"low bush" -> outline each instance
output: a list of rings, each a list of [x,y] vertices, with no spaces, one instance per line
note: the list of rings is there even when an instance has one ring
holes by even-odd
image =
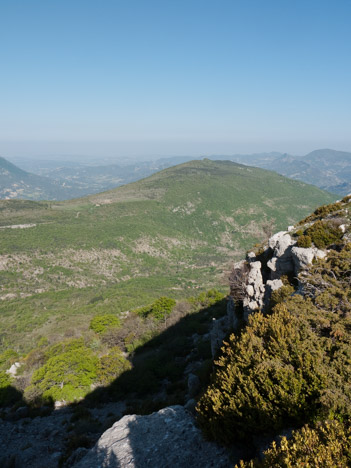
[[[315,246],[322,249],[334,243],[339,243],[343,235],[343,234],[339,227],[331,221],[316,221],[313,225],[306,229],[306,237],[310,237]]]
[[[297,246],[300,247],[304,248],[308,248],[312,246],[312,240],[310,236],[308,235],[302,235],[298,237],[297,242]]]
[[[42,395],[43,399],[74,401],[85,395],[90,389],[90,385],[96,381],[98,358],[87,348],[82,347],[61,353],[52,357],[40,368],[34,372],[31,380],[31,384],[25,391],[25,396],[28,400],[32,398],[34,393],[38,398],[38,393]]]
[[[322,364],[323,352],[316,337],[312,332],[305,321],[290,314],[284,305],[278,305],[273,315],[265,317],[259,312],[251,316],[246,330],[239,336],[231,335],[223,350],[223,354],[216,363],[217,369],[213,382],[200,400],[197,407],[199,423],[207,434],[220,441],[229,444],[238,438],[242,439],[255,434],[278,429],[290,424],[301,424],[314,417],[320,405],[319,398],[324,387],[326,378]]]
[[[119,318],[115,315],[110,314],[106,314],[104,315],[98,315],[93,318],[90,323],[90,329],[92,329],[95,333],[100,334],[104,333],[108,329],[113,327],[114,328],[120,326],[120,322]]]
[[[0,370],[0,406],[4,406],[12,404],[17,401],[21,399],[21,393],[12,386],[14,380],[5,372]]]
[[[105,385],[109,384],[125,371],[131,369],[131,363],[123,356],[122,351],[117,347],[115,347],[110,350],[109,354],[101,357],[97,366],[97,375],[99,382]]]
[[[319,424],[314,428],[306,426],[300,430],[294,431],[291,439],[283,438],[279,444],[273,443],[269,449],[264,452],[264,457],[262,461],[241,462],[235,468],[289,468],[300,467],[333,468],[351,466],[351,429],[348,423],[344,424],[337,421],[328,421]]]

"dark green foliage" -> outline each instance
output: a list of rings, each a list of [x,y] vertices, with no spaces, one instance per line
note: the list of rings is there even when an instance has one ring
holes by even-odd
[[[17,401],[21,399],[21,393],[16,390],[13,386],[13,380],[5,371],[0,371],[0,407],[12,404]]]
[[[90,385],[97,379],[97,368],[98,360],[89,349],[82,347],[76,347],[55,355],[49,358],[45,365],[34,372],[31,381],[31,386],[26,389],[25,396],[29,399],[33,398],[33,394],[37,397],[42,395],[43,399],[47,399],[73,401],[83,396],[90,390]]]
[[[107,314],[103,315],[98,315],[93,318],[90,323],[90,329],[91,329],[96,333],[101,334],[105,332],[108,328],[116,327],[120,326],[120,321],[118,317],[114,315],[110,314]]]
[[[348,243],[339,251],[330,251],[326,259],[320,260],[299,276],[306,296],[283,294],[278,289],[272,315],[264,317],[259,313],[252,316],[248,326],[237,336],[232,335],[217,364],[217,370],[212,383],[198,404],[199,420],[206,432],[213,437],[229,444],[238,438],[249,437],[256,432],[261,433],[277,431],[290,425],[296,426],[317,420],[336,417],[345,419],[351,417],[351,247]]]
[[[343,206],[341,202],[338,202],[330,204],[327,205],[323,205],[317,208],[314,212],[314,213],[306,217],[306,218],[299,222],[299,224],[305,224],[306,222],[310,222],[315,220],[324,218],[331,214],[335,215],[340,210],[344,207]],[[347,197],[346,197],[341,201],[344,203],[348,202]]]
[[[302,235],[298,237],[297,242],[297,246],[300,247],[304,248],[308,248],[312,246],[312,240],[310,236],[308,235]]]
[[[301,424],[307,419],[313,418],[319,406],[318,398],[325,385],[325,377],[321,366],[323,355],[316,336],[314,336],[307,323],[291,315],[284,306],[277,306],[281,307],[271,316],[264,317],[260,312],[253,315],[247,328],[239,338],[232,334],[223,354],[217,362],[218,369],[213,382],[198,404],[199,421],[206,432],[216,439],[229,444],[238,438],[244,438],[248,435],[277,429],[290,424]]]
[[[176,303],[174,299],[166,297],[167,296],[162,296],[149,306],[147,306],[137,309],[136,312],[139,316],[145,317],[152,316],[157,320],[161,320],[170,315]]]
[[[284,285],[280,288],[272,292],[271,298],[270,301],[270,307],[272,308],[276,305],[283,302],[290,296],[294,293],[294,288],[291,284],[288,284]]]
[[[306,229],[306,236],[310,237],[315,246],[321,249],[326,247],[334,243],[340,242],[343,235],[342,231],[339,229],[338,225],[331,221],[323,221],[317,220],[313,225]]]
[[[109,354],[101,357],[97,366],[97,377],[100,383],[104,385],[110,384],[113,380],[117,378],[120,374],[127,370],[131,369],[131,365],[129,361],[123,356],[122,351],[117,347],[115,347],[110,350]]]
[[[294,431],[291,439],[283,438],[279,444],[273,442],[272,446],[264,452],[264,457],[262,461],[241,462],[235,468],[293,468],[298,467],[331,468],[340,468],[351,466],[351,429],[349,423],[343,423],[336,421],[325,421],[327,422],[317,424],[315,428],[306,426],[300,430]]]
[[[0,354],[0,370],[7,370],[19,357],[18,353],[12,349],[9,349]]]

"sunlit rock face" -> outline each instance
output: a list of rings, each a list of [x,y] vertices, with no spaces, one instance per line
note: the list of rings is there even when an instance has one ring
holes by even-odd
[[[125,416],[104,433],[96,444],[79,462],[74,465],[75,468],[95,468],[99,467],[118,468],[126,467],[131,468],[149,467],[156,468],[175,467],[200,468],[207,467],[226,468],[232,466],[224,449],[213,443],[205,441],[199,429],[195,426],[193,417],[181,406],[171,406],[147,416],[129,415]]]

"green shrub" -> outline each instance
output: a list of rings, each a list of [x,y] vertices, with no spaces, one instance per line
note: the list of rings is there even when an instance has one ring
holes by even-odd
[[[100,334],[104,333],[107,329],[113,327],[115,328],[120,326],[120,321],[118,317],[114,315],[110,314],[106,314],[104,315],[98,315],[93,318],[90,323],[90,329],[92,329],[95,333]]]
[[[34,372],[31,381],[31,386],[25,390],[25,395],[28,400],[33,393],[40,392],[44,399],[73,401],[85,395],[90,389],[91,384],[96,380],[98,359],[88,348],[82,348],[73,349],[54,356],[49,359],[46,364]]]
[[[162,296],[149,306],[142,307],[135,310],[138,315],[145,318],[149,316],[153,317],[157,320],[161,320],[165,318],[170,315],[176,303],[174,299],[166,297],[167,296]]]
[[[57,356],[65,352],[72,352],[76,350],[79,350],[86,347],[85,346],[84,339],[82,338],[75,338],[71,339],[68,339],[57,343],[49,347],[45,352],[45,358],[48,359],[53,358],[51,357]]]
[[[11,404],[20,399],[21,395],[16,389],[12,386],[13,380],[6,372],[0,370],[0,406],[5,406]]]
[[[332,244],[340,241],[343,235],[342,231],[341,231],[337,225],[331,221],[322,221],[318,220],[313,225],[306,229],[306,237],[309,236],[314,244],[318,248],[324,248]]]
[[[246,330],[238,337],[231,335],[222,355],[217,363],[217,371],[212,384],[200,400],[197,407],[199,422],[207,434],[225,443],[257,433],[279,429],[290,424],[300,424],[313,417],[319,405],[318,399],[325,384],[325,376],[322,371],[323,352],[316,337],[312,332],[305,320],[291,315],[284,305],[279,305],[271,316],[264,317],[260,312],[251,316]]]
[[[294,287],[289,284],[287,284],[278,289],[273,291],[271,296],[270,303],[270,307],[272,308],[276,305],[283,302],[290,296],[295,292]]]
[[[302,467],[333,468],[351,466],[351,429],[349,424],[344,424],[337,421],[331,421],[316,425],[315,429],[306,426],[299,430],[293,432],[293,437],[289,440],[284,436],[279,444],[273,443],[271,447],[264,452],[264,457],[262,461],[241,462],[235,468],[287,468]]]
[[[123,356],[122,351],[117,347],[115,347],[110,350],[109,354],[101,357],[97,366],[97,375],[99,382],[105,385],[109,384],[125,371],[131,369],[131,363]]]
[[[301,235],[297,240],[297,246],[300,247],[304,248],[308,248],[312,246],[312,240],[310,236],[308,235]]]
[[[12,349],[9,349],[0,354],[0,370],[7,370],[19,357],[18,353]]]

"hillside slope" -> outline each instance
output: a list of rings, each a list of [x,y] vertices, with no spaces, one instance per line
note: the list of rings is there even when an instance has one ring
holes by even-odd
[[[65,184],[49,178],[29,173],[21,169],[0,156],[0,199],[15,199],[19,198],[23,199],[42,200],[48,199],[55,200],[59,200],[72,197],[73,195],[69,188],[65,187]]]
[[[244,441],[254,454],[258,441],[268,439],[279,441],[277,435],[283,433],[291,435],[291,429],[295,430],[291,442],[284,437],[280,448],[275,442],[266,453],[266,458],[261,462],[240,463],[240,467],[317,466],[333,467],[351,466],[350,445],[351,389],[349,377],[351,370],[351,335],[350,331],[351,295],[350,281],[351,263],[351,222],[350,218],[351,196],[337,203],[319,208],[290,231],[280,232],[271,237],[266,244],[248,253],[246,259],[235,265],[231,277],[231,293],[235,306],[232,316],[232,333],[224,344],[211,384],[198,403],[199,421],[208,435],[217,440],[229,445],[238,440]],[[301,429],[304,424],[311,426]]]
[[[77,324],[86,322],[73,317],[94,314],[98,303],[100,311],[122,311],[134,306],[148,303],[165,293],[176,296],[192,293],[195,288],[207,289],[213,285],[220,285],[222,276],[232,260],[241,256],[246,249],[272,232],[293,223],[319,205],[333,200],[333,196],[314,187],[287,179],[274,173],[229,162],[204,160],[186,163],[160,172],[146,179],[100,194],[61,203],[20,201],[0,201],[1,219],[0,273],[1,281],[1,329],[5,334],[3,340],[28,346],[33,337],[54,332],[64,333],[72,321]],[[63,313],[65,321],[59,320]]]
[[[255,161],[255,165],[271,170],[275,171],[290,178],[303,181],[340,195],[346,195],[351,192],[351,153],[347,152],[328,149],[319,149],[301,157],[286,155],[281,156],[272,161]]]

